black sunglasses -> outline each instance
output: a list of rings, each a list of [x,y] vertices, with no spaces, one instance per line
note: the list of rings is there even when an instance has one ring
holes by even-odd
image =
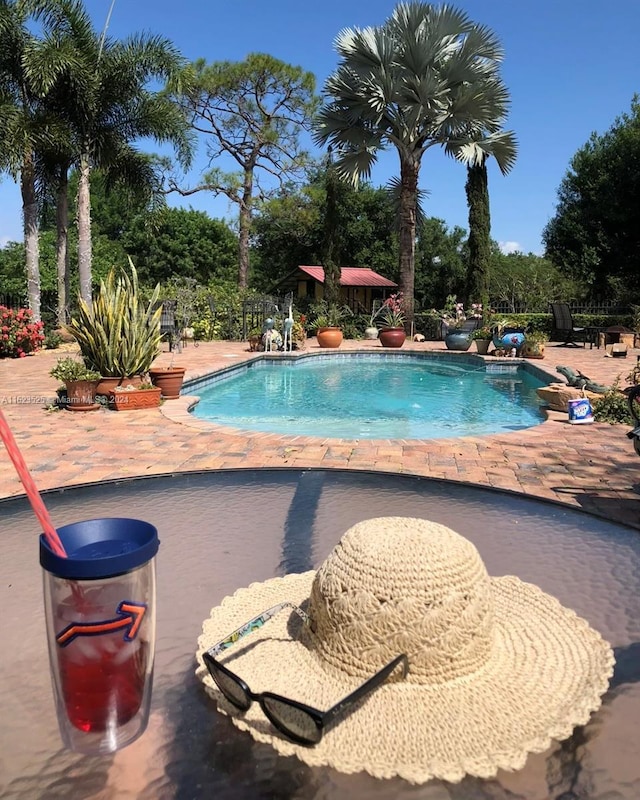
[[[249,633],[263,626],[265,622],[285,608],[291,608],[313,631],[313,624],[308,614],[293,603],[284,602],[267,610],[246,623],[203,654],[203,660],[213,680],[229,702],[242,711],[248,710],[253,701],[257,701],[268,719],[286,737],[296,743],[306,745],[314,745],[320,742],[325,729],[337,720],[351,712],[357,702],[380,686],[394,671],[401,664],[403,678],[410,671],[406,654],[399,655],[352,692],[325,712],[288,698],[270,692],[254,693],[242,679],[218,661],[216,657]]]

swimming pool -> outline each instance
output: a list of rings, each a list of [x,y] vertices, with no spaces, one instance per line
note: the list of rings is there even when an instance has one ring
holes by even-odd
[[[430,439],[487,434],[524,429],[538,424],[545,419],[535,389],[547,383],[521,364],[486,363],[479,358],[418,355],[352,353],[298,358],[264,358],[192,383],[184,392],[201,397],[192,412],[200,419],[248,430],[332,438],[403,438]]]

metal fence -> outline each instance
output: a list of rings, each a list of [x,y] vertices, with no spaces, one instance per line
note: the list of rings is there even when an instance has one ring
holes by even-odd
[[[606,315],[622,315],[631,313],[630,306],[622,306],[616,303],[603,301],[599,303],[581,303],[569,302],[568,304],[573,314]],[[535,312],[524,303],[518,302],[501,301],[493,302],[489,306],[499,314],[536,313],[550,313],[550,309],[548,305],[544,310],[536,310]]]
[[[265,319],[276,315],[285,316],[288,314],[289,302],[293,303],[293,298],[292,294],[288,294],[283,297],[267,296],[248,299],[242,302],[242,340],[246,340],[251,330],[256,329],[262,330]]]
[[[43,290],[41,293],[41,316],[46,324],[55,325],[57,310],[57,291],[53,290]],[[22,308],[28,307],[28,300],[26,295],[11,293],[4,293],[0,292],[0,305],[15,310]]]

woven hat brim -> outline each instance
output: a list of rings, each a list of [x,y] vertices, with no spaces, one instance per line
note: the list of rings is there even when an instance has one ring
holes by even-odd
[[[271,725],[256,702],[242,715],[222,696],[202,664],[202,653],[249,619],[285,599],[301,606],[308,598],[315,571],[253,584],[224,599],[204,622],[198,642],[198,675],[222,712],[231,715],[235,725],[285,755],[294,755],[311,766],[327,765],[346,773],[365,771],[377,778],[399,777],[416,784],[435,778],[458,783],[466,774],[489,779],[499,770],[521,770],[529,753],[544,752],[553,742],[568,738],[576,726],[584,724],[599,706],[613,671],[614,659],[611,647],[587,622],[533,585],[512,576],[491,579],[495,605],[495,628],[491,657],[479,672],[439,685],[421,685],[398,680],[380,687],[353,713],[327,731],[320,743],[311,749],[286,741]],[[320,660],[315,650],[302,643],[295,632],[297,617],[284,611],[225,653],[221,661],[243,678],[254,692],[271,691],[324,710],[329,708],[363,681],[346,675]]]

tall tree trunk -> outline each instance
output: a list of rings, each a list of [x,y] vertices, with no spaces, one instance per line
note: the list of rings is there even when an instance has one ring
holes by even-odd
[[[414,317],[415,259],[417,194],[420,163],[410,156],[401,155],[401,180],[399,226],[399,272],[400,276],[399,289],[403,294],[407,322],[410,326]]]
[[[249,267],[249,241],[251,225],[252,209],[253,167],[246,169],[244,175],[243,191],[240,204],[239,217],[239,239],[238,252],[239,256],[238,285],[238,289],[246,289],[248,285]]]
[[[469,236],[468,240],[469,258],[466,280],[467,298],[468,303],[481,301],[485,320],[489,312],[489,287],[491,250],[490,249],[490,214],[488,188],[488,175],[485,161],[467,167],[467,181],[465,186],[469,215]]]
[[[67,323],[67,305],[69,301],[68,239],[68,168],[65,164],[60,169],[57,191],[56,210],[57,241],[56,246],[57,281],[57,324],[61,327]]]
[[[28,302],[35,321],[41,321],[41,294],[39,264],[39,248],[38,205],[35,187],[35,173],[32,153],[27,153],[20,174],[21,192],[23,208],[23,215],[26,271]]]
[[[340,304],[340,286],[341,270],[336,261],[339,257],[337,238],[337,184],[338,178],[333,168],[329,162],[325,176],[326,194],[322,263],[324,271],[324,298],[328,304],[335,305]]]
[[[81,155],[80,160],[77,203],[78,245],[78,264],[80,295],[85,302],[90,306],[92,301],[92,250],[90,204],[90,160],[88,147]]]

